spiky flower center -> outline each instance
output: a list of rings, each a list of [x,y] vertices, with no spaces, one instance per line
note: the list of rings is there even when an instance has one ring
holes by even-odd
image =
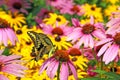
[[[71,50],[70,48],[69,54],[72,56],[77,56],[81,55],[81,54],[80,50],[76,48],[72,48]]]
[[[55,58],[60,61],[65,62],[69,60],[69,56],[68,51],[64,50],[57,50],[54,55]]]
[[[0,28],[5,28],[9,27],[9,25],[7,21],[3,19],[0,18]]]
[[[88,34],[92,33],[95,29],[95,27],[94,26],[90,24],[87,24],[83,26],[82,31],[84,34]]]
[[[116,44],[120,45],[120,33],[118,33],[114,36],[114,40]]]
[[[20,35],[21,33],[22,35],[22,31],[18,29],[16,32],[16,34]]]
[[[13,3],[13,8],[18,9],[18,10],[22,8],[22,4],[20,2],[17,2]]]
[[[80,10],[78,6],[74,5],[72,9],[70,10],[74,12],[79,12]]]
[[[52,34],[63,35],[63,30],[61,28],[57,27],[52,30]]]

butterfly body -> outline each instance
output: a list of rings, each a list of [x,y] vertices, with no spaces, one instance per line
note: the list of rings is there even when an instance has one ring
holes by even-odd
[[[47,35],[41,33],[37,33],[33,31],[28,31],[30,32],[27,32],[30,37],[32,40],[34,44],[34,46],[32,50],[33,51],[31,52],[36,54],[35,60],[38,61],[39,59],[40,58],[44,55],[42,54],[49,53],[53,46],[53,44],[51,40],[49,39]]]

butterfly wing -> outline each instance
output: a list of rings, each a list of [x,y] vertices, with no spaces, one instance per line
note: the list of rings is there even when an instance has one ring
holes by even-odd
[[[44,55],[42,54],[49,53],[53,46],[53,43],[52,42],[47,35],[41,33],[37,33],[33,31],[30,31],[26,33],[28,33],[28,34],[32,40],[34,44],[34,46],[32,52],[37,54],[36,58],[35,58],[38,62],[39,58],[40,58]]]

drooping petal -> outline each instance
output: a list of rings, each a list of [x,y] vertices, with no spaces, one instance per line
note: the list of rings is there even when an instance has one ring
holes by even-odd
[[[111,52],[109,54],[106,61],[105,60],[105,64],[107,64],[112,61],[114,60],[118,53],[119,47],[119,46],[115,44],[111,45],[113,46],[113,48]]]
[[[92,37],[93,36],[89,36],[89,47],[92,48],[94,47],[94,41]]]
[[[61,66],[60,73],[60,80],[68,80],[69,73],[68,68],[68,64],[65,62],[63,62]]]
[[[56,63],[50,74],[52,80],[54,77],[56,72],[57,72],[59,64],[59,62],[56,62]]]
[[[94,22],[94,17],[92,16],[90,16],[90,24],[92,24],[93,26]]]
[[[4,50],[0,50],[0,54],[1,56]]]
[[[112,41],[114,39],[110,38],[106,38],[108,39],[103,39],[95,44],[95,46],[99,46],[108,42]]]
[[[102,47],[99,51],[97,55],[97,56],[101,56],[107,49],[111,44],[111,42],[110,42],[108,43],[107,43],[104,45]]]
[[[0,31],[0,43],[2,43],[3,37],[3,33],[1,29]]]
[[[75,80],[78,80],[77,72],[75,68],[75,67],[71,61],[68,62],[71,72],[72,70],[72,72],[74,76]]]

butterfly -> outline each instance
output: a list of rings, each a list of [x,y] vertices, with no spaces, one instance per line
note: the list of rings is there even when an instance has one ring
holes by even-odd
[[[48,36],[42,33],[38,33],[33,31],[28,31],[27,33],[30,37],[32,40],[34,44],[31,55],[35,57],[34,59],[37,61],[44,55],[42,54],[49,53],[54,46],[52,42]]]

